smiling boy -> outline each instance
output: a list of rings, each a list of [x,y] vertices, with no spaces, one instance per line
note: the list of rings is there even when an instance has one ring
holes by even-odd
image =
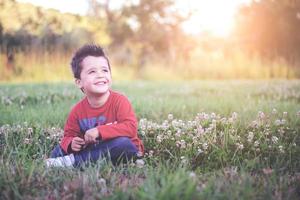
[[[128,160],[144,153],[144,147],[137,134],[137,120],[135,116],[133,108],[127,98],[123,95],[115,91],[111,90],[112,81],[110,63],[102,48],[96,45],[85,45],[76,52],[71,63],[73,73],[77,87],[81,89],[85,96],[82,100],[77,103],[72,109],[65,124],[64,131],[64,136],[59,145],[55,147],[51,154],[51,158],[46,160],[46,166],[50,167],[53,166],[67,167],[78,166],[88,162],[94,162],[102,158],[106,158],[111,159],[112,163],[117,163],[122,160]]]

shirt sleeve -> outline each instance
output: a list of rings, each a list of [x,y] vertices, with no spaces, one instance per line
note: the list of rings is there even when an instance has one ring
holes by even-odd
[[[72,109],[69,115],[64,128],[64,135],[62,140],[60,144],[63,150],[67,153],[71,153],[72,151],[69,147],[71,143],[73,138],[79,136],[80,136],[80,129],[76,115],[74,109]]]
[[[119,99],[116,101],[115,110],[117,122],[109,125],[101,125],[97,127],[99,132],[99,134],[102,140],[107,140],[118,137],[123,136],[127,137],[132,138],[137,136],[137,120],[132,107],[129,101],[125,96],[121,95]]]

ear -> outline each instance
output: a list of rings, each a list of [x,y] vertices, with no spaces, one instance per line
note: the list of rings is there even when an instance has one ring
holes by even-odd
[[[82,84],[80,79],[76,78],[75,81],[76,86],[80,89],[82,89]]]

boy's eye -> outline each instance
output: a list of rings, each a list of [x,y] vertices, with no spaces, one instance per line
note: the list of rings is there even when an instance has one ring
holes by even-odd
[[[93,70],[91,71],[89,71],[88,74],[91,74],[96,72]]]
[[[106,69],[101,70],[104,72],[108,72],[108,70]]]

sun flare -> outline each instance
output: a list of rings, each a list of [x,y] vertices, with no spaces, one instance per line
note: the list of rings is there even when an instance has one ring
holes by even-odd
[[[199,0],[197,1],[189,1],[188,8],[187,9],[191,10],[193,14],[189,20],[184,23],[184,28],[187,32],[195,34],[204,31],[210,32],[211,34],[224,37],[228,35],[231,31],[234,25],[234,19],[235,15],[238,10],[239,6],[240,6],[244,3],[250,2],[250,0],[209,0],[211,1],[203,0]]]

